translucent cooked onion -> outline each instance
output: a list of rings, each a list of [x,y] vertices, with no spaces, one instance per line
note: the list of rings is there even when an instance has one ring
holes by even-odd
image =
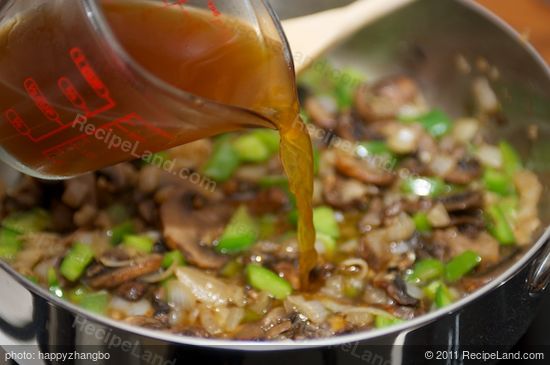
[[[179,263],[175,260],[169,268],[165,270],[145,276],[141,277],[140,280],[147,283],[155,283],[163,281],[167,279],[173,275]]]
[[[502,167],[502,156],[499,148],[495,146],[485,144],[480,146],[476,152],[476,156],[479,161],[485,166],[498,169]]]
[[[196,301],[194,296],[192,292],[185,286],[177,280],[169,280],[165,285],[167,303],[179,309],[187,310],[191,309],[195,305]]]
[[[148,300],[144,299],[136,302],[131,302],[116,296],[112,298],[110,304],[110,308],[118,311],[123,313],[127,316],[145,316],[151,314],[153,311],[151,304]]]
[[[324,322],[329,313],[325,308],[321,302],[317,301],[309,301],[305,300],[302,296],[289,296],[285,301],[284,305],[287,312],[295,311],[302,314],[308,318],[312,322],[318,324]]]
[[[423,298],[424,295],[423,294],[422,290],[418,287],[412,284],[407,282],[406,285],[407,294],[414,298],[419,300]]]
[[[453,128],[452,135],[454,138],[456,140],[463,143],[467,143],[474,139],[478,132],[480,128],[480,124],[478,120],[473,118],[463,118],[456,121]]]
[[[484,77],[480,77],[475,79],[472,85],[472,89],[475,101],[480,112],[486,114],[491,114],[495,113],[499,110],[500,106],[498,99],[488,80]]]
[[[433,157],[430,163],[430,169],[434,174],[438,176],[443,177],[449,173],[456,165],[455,159],[447,155],[437,155]]]
[[[349,273],[353,272],[355,277],[362,279],[367,275],[368,271],[368,265],[363,259],[357,258],[350,258],[341,262],[339,266],[345,272]]]
[[[175,272],[179,281],[191,291],[198,301],[208,304],[215,305],[225,305],[232,303],[238,306],[244,306],[245,302],[244,289],[237,285],[227,283],[219,279],[212,275],[190,267],[178,267]]]
[[[451,222],[450,216],[442,203],[438,203],[430,209],[427,215],[427,218],[431,225],[436,228],[440,228],[448,226]]]
[[[112,268],[117,268],[126,267],[131,265],[135,262],[134,261],[133,259],[125,260],[120,261],[113,258],[111,258],[107,256],[103,256],[99,258],[100,263],[107,267]]]
[[[209,308],[205,306],[201,306],[200,309],[199,318],[202,328],[212,335],[216,335],[221,333],[222,329],[220,325],[216,320],[215,316]]]

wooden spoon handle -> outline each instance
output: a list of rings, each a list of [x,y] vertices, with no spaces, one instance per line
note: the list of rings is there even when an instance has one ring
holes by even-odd
[[[415,0],[359,0],[347,6],[287,20],[283,22],[283,27],[292,50],[295,64],[296,73],[300,73],[323,53],[367,24]]]

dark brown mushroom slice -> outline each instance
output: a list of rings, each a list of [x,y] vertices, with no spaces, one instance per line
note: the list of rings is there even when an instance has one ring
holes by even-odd
[[[438,200],[444,205],[445,209],[449,212],[453,212],[469,210],[481,208],[483,204],[483,198],[482,194],[478,191],[467,191],[444,196]]]
[[[240,326],[238,330],[235,334],[233,338],[236,340],[242,340],[257,341],[265,339],[266,334],[263,328],[262,321],[255,321],[257,322],[246,323]]]
[[[71,179],[65,181],[65,190],[61,198],[62,202],[68,206],[75,209],[79,208],[86,203],[95,204],[97,194],[95,185],[96,181],[93,174],[86,174],[81,176]]]
[[[399,304],[405,306],[416,306],[419,304],[419,300],[411,296],[407,292],[407,288],[405,282],[399,275],[386,287],[386,291],[391,298],[395,300]]]
[[[325,129],[330,130],[334,129],[337,125],[336,110],[336,106],[332,107],[326,105],[327,103],[317,97],[308,97],[304,103],[304,107],[309,117],[310,117],[314,124],[321,128]]]
[[[223,230],[231,215],[232,209],[229,205],[221,203],[212,203],[206,202],[202,207],[196,204],[195,193],[181,191],[165,201],[160,208],[160,215],[163,228],[163,235],[168,246],[172,249],[181,251],[189,262],[202,269],[219,269],[227,262],[228,257],[218,254],[210,248],[205,246],[221,236]]]
[[[163,256],[154,254],[135,259],[132,265],[114,269],[106,269],[97,273],[88,271],[87,273],[89,277],[87,279],[88,285],[94,289],[112,289],[145,275],[155,272],[161,267]]]
[[[149,289],[149,285],[145,283],[137,281],[129,281],[131,282],[126,282],[119,286],[116,290],[116,294],[121,297],[129,301],[134,302],[138,301],[143,298]]]
[[[420,95],[419,89],[414,81],[408,77],[400,75],[386,78],[373,85],[366,84],[362,84],[358,89],[355,96],[355,107],[362,118],[367,122],[371,122],[395,118],[401,108],[408,104],[413,104]]]
[[[124,320],[126,323],[137,326],[149,329],[158,330],[164,330],[169,328],[169,324],[154,317],[138,316],[132,316],[134,317],[129,317]]]
[[[255,215],[262,215],[268,213],[278,212],[282,209],[289,203],[288,194],[283,191],[282,189],[273,187],[261,190],[254,198],[247,203],[250,212]]]
[[[355,179],[365,183],[380,186],[388,186],[392,184],[395,179],[395,175],[388,171],[385,171],[382,167],[374,166],[367,160],[362,160],[344,152],[336,152],[335,167],[338,172],[344,175]]]
[[[445,180],[450,183],[462,185],[468,184],[474,181],[480,177],[482,173],[482,168],[480,164],[476,159],[470,158],[461,158],[457,163],[455,167],[450,172],[445,175]]]

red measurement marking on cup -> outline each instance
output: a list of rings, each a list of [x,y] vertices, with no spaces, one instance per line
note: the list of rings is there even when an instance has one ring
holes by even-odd
[[[208,0],[207,5],[213,15],[217,17],[221,15],[221,12],[216,5],[214,0]],[[166,7],[177,5],[181,6],[185,5],[188,1],[189,0],[163,0],[163,4],[164,3]]]
[[[9,122],[18,132],[19,134],[24,135],[29,135],[30,133],[30,129],[19,114],[14,110],[16,109],[9,109],[4,112],[4,116]]]
[[[35,104],[42,113],[47,119],[56,123],[62,125],[59,115],[55,109],[51,105],[48,101],[44,94],[43,94],[35,80],[32,78],[27,78],[24,82],[24,87],[28,95],[33,100]]]
[[[70,101],[73,106],[81,110],[86,113],[89,113],[89,109],[83,97],[78,91],[72,82],[66,77],[61,77],[58,81],[58,86],[67,99]]]

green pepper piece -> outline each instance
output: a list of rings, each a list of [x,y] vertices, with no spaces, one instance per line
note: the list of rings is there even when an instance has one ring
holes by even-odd
[[[78,286],[66,292],[67,296],[69,300],[73,303],[78,305],[81,301],[84,296],[89,294],[87,289],[82,286]]]
[[[313,217],[314,225],[316,232],[329,236],[335,239],[339,238],[340,234],[340,231],[338,223],[335,217],[335,213],[332,208],[325,206],[314,208]]]
[[[253,134],[246,134],[241,136],[240,136],[233,142],[233,146],[240,160],[245,162],[256,163],[261,163],[267,161],[272,155],[269,149],[260,138]]]
[[[236,276],[240,273],[242,272],[243,266],[238,260],[232,260],[227,263],[222,269],[220,273],[223,276],[228,278],[232,278]]]
[[[423,283],[427,283],[435,279],[442,277],[445,271],[445,267],[443,263],[436,259],[424,259],[417,262],[408,278],[408,280],[415,282]]]
[[[20,240],[21,233],[12,230],[4,227],[0,228],[0,258],[8,260],[12,260],[21,248],[22,244]]]
[[[377,315],[376,314],[374,323],[376,328],[384,328],[395,325],[403,323],[404,321],[388,314],[389,315]]]
[[[451,282],[455,282],[461,279],[465,275],[467,274],[480,264],[481,258],[475,251],[468,250],[455,257],[445,265],[445,277],[447,281]]]
[[[72,247],[66,255],[63,260],[60,267],[60,273],[68,280],[73,282],[80,278],[83,274],[87,266],[93,261],[94,257],[94,253],[92,249],[89,245],[76,242]]]
[[[453,303],[454,299],[450,291],[446,285],[442,283],[439,283],[439,285],[436,290],[434,300],[435,304],[437,308],[442,308],[449,305]]]
[[[417,117],[411,118],[406,118],[406,121],[412,120],[417,122],[421,124],[426,131],[435,137],[440,137],[448,133],[452,128],[452,122],[448,115],[439,109],[435,109],[425,114]]]
[[[154,239],[146,235],[126,235],[123,240],[123,245],[127,247],[135,249],[139,252],[146,253],[151,253],[153,249],[155,241]]]
[[[99,291],[101,292],[90,293],[82,295],[79,305],[84,309],[91,312],[98,314],[105,314],[110,300],[110,296],[108,292],[104,291]]]
[[[435,198],[451,190],[449,186],[440,178],[420,177],[411,177],[404,180],[401,186],[401,190],[405,193],[412,194],[420,196],[426,196]]]
[[[369,141],[361,142],[359,144],[358,153],[361,157],[374,156],[385,156],[395,158],[395,154],[391,151],[385,141],[377,140],[373,140]],[[362,148],[365,151],[361,151]]]
[[[248,283],[255,289],[267,292],[277,299],[282,300],[292,293],[292,287],[290,283],[273,272],[259,265],[253,264],[248,264],[245,271]]]
[[[259,223],[258,234],[258,238],[261,239],[267,239],[273,236],[276,232],[277,217],[276,216],[267,214],[261,217]]]
[[[121,243],[123,240],[125,236],[130,235],[135,233],[135,230],[134,223],[130,220],[124,222],[119,224],[112,228],[110,233],[111,235],[111,243],[116,245]]]
[[[232,144],[232,135],[224,135],[216,140],[213,152],[210,158],[203,169],[203,173],[207,176],[219,182],[224,182],[230,179],[233,174],[240,164],[239,156]]]
[[[318,243],[323,246],[318,249],[319,253],[323,252],[327,257],[332,257],[336,251],[336,245],[337,247],[336,241],[332,236],[322,233],[317,233],[316,236],[316,243]],[[316,247],[317,249],[317,244]]]
[[[279,187],[280,188],[284,189],[288,189],[288,178],[284,175],[270,175],[261,177],[258,183],[258,185],[263,188]]]
[[[53,285],[55,286],[50,286],[49,289],[50,293],[59,298],[61,298],[65,297],[65,293],[63,289],[58,285]]]
[[[515,235],[503,208],[500,204],[496,204],[487,208],[486,212],[488,216],[489,220],[488,227],[489,232],[499,241],[501,245],[514,245],[516,241]],[[510,208],[507,208],[507,212],[510,213]]]
[[[436,294],[437,290],[442,283],[442,282],[438,280],[432,282],[425,287],[423,288],[423,292],[424,296],[425,296],[432,301],[436,300],[435,299]]]
[[[181,266],[185,264],[185,260],[183,255],[179,250],[176,250],[165,253],[162,263],[162,268],[166,269],[170,268],[176,261],[177,265],[177,266]]]
[[[522,163],[518,153],[508,142],[502,141],[499,145],[502,158],[503,165],[503,169],[508,176],[512,176],[516,172],[522,168]]]
[[[246,207],[242,206],[237,209],[226,227],[216,247],[216,250],[223,253],[235,253],[243,251],[247,249],[256,242],[259,232],[258,226],[254,219],[250,216]]]
[[[50,226],[51,220],[50,214],[41,208],[37,208],[29,211],[23,212],[12,213],[2,221],[2,226],[11,230],[22,234],[42,231]]]
[[[413,220],[415,224],[416,228],[417,231],[421,233],[428,233],[432,231],[432,227],[430,223],[426,212],[418,212],[413,216]]]
[[[278,131],[271,129],[255,129],[251,134],[260,140],[265,146],[269,151],[271,155],[275,154],[279,152],[280,142],[280,136]]]
[[[47,275],[48,286],[50,287],[59,285],[59,281],[58,280],[56,271],[54,267],[50,267],[48,270]]]
[[[510,177],[504,173],[493,169],[486,169],[483,176],[483,181],[485,186],[487,190],[497,193],[504,196],[510,195],[515,193],[515,188],[513,183]]]

